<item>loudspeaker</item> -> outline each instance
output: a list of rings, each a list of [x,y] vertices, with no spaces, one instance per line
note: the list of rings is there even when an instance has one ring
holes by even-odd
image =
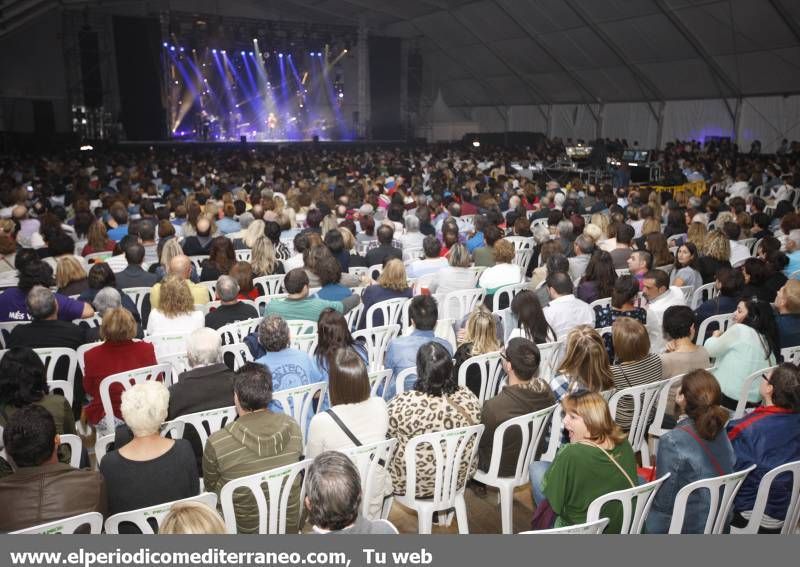
[[[246,135],[241,135],[240,138],[240,143],[245,144],[247,142],[247,138]]]
[[[84,105],[90,108],[100,108],[103,104],[103,91],[100,65],[99,40],[97,32],[93,31],[87,27],[79,31],[79,51]]]

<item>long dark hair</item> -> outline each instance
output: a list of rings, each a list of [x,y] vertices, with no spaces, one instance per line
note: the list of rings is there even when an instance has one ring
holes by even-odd
[[[749,299],[745,298],[740,299],[747,311],[747,315],[742,323],[754,329],[760,335],[765,352],[765,357],[769,358],[770,353],[774,354],[777,358],[778,354],[777,349],[777,326],[774,317],[773,311],[769,302],[762,301],[755,297]]]
[[[601,250],[596,250],[592,255],[587,266],[584,274],[581,279],[582,282],[596,281],[599,298],[606,298],[612,295],[613,288],[617,278],[616,270],[614,268],[612,259],[608,251]]]
[[[0,407],[6,405],[19,408],[41,400],[50,392],[46,379],[44,365],[38,355],[31,348],[23,347],[10,348],[0,361]]]
[[[699,257],[699,253],[697,248],[695,244],[691,242],[687,241],[679,247],[675,254],[674,269],[676,271],[684,267],[688,267],[697,270],[697,266]],[[678,253],[681,247],[686,247],[689,251],[692,256],[690,262],[685,266],[681,265],[678,259]]]
[[[347,348],[356,348],[356,342],[350,331],[346,320],[342,314],[331,308],[326,308],[321,311],[318,321],[317,327],[318,341],[314,353],[317,362],[320,367],[330,368],[332,359],[338,349]]]
[[[545,318],[543,311],[538,299],[533,291],[525,290],[516,295],[512,301],[511,306],[512,313],[517,317],[518,323],[518,327],[523,330],[526,335],[537,344],[547,343],[556,340],[556,334]]]
[[[417,379],[413,389],[435,397],[455,393],[458,389],[458,383],[452,375],[453,361],[448,351],[438,342],[431,341],[419,348],[416,359]]]
[[[223,236],[213,238],[209,250],[208,263],[216,268],[221,274],[227,274],[236,261],[235,251],[231,239]]]

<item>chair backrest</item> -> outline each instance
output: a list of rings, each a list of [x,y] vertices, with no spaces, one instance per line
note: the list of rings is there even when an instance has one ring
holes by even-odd
[[[492,450],[490,462],[486,475],[491,478],[499,478],[499,471],[502,457],[504,440],[505,436],[510,429],[517,428],[521,433],[521,449],[517,457],[514,478],[514,486],[520,486],[529,481],[529,466],[534,457],[539,444],[553,413],[561,405],[555,404],[541,410],[509,419],[496,428],[492,440]]]
[[[719,291],[716,287],[716,283],[712,281],[712,283],[701,285],[693,292],[690,305],[693,309],[697,309],[700,304],[716,297],[719,295]]]
[[[206,287],[210,295],[210,300],[216,300],[216,283],[217,285],[216,279],[212,281],[202,281],[197,284]]]
[[[388,469],[397,448],[397,439],[389,439],[364,445],[340,449],[340,451],[348,456],[357,468],[361,479],[362,493],[361,515],[365,518],[376,519],[370,518],[369,509],[371,504],[369,495],[383,492],[383,485],[384,477],[381,473]]]
[[[540,456],[540,460],[550,462],[554,460],[557,452],[561,445],[562,440],[562,436],[564,413],[562,407],[556,407],[553,412],[550,422],[550,430],[548,444],[544,453]]]
[[[280,403],[283,412],[288,415],[294,418],[300,426],[304,440],[305,439],[308,427],[308,423],[311,415],[315,412],[313,404],[316,397],[321,405],[327,390],[327,382],[318,382],[310,384],[301,386],[294,388],[283,390],[273,392],[273,400]]]
[[[190,369],[187,352],[180,352],[178,353],[172,353],[167,355],[163,355],[158,358],[159,363],[171,365],[173,371],[171,380],[173,384],[179,382],[179,375]]]
[[[478,397],[481,407],[486,400],[493,398],[497,392],[500,380],[504,373],[502,366],[502,359],[499,352],[474,356],[468,359],[460,366],[458,374],[458,384],[462,387],[467,387],[467,376],[469,369],[474,368],[479,369],[480,375],[480,388]]]
[[[467,479],[460,483],[459,474],[464,464],[469,469],[476,456],[480,438],[484,430],[484,424],[466,427],[451,429],[415,436],[408,441],[405,448],[406,486],[406,497],[414,498],[416,494],[417,474],[417,449],[421,446],[430,446],[435,469],[432,502],[433,509],[454,508],[456,497],[464,492]]]
[[[74,468],[80,468],[80,464],[83,445],[82,439],[78,435],[72,434],[63,434],[59,436],[61,444],[70,447],[70,466]]]
[[[308,334],[317,334],[317,324],[315,321],[305,320],[286,320],[291,336],[294,336]]]
[[[209,255],[194,255],[189,257],[189,259],[193,265],[195,269],[198,276],[202,270],[202,264],[204,261],[209,259]]]
[[[178,421],[192,426],[197,433],[201,443],[204,448],[209,436],[219,430],[227,424],[235,420],[237,415],[235,406],[230,406],[214,409],[206,410],[176,417],[174,421]]]
[[[144,316],[143,310],[145,299],[151,294],[151,287],[133,287],[131,288],[123,288],[122,292],[129,296],[129,297],[135,304],[140,315],[140,316]]]
[[[5,322],[0,322],[0,348],[6,349],[7,340],[9,336],[15,327],[19,325],[29,324],[31,321],[9,321]]]
[[[596,315],[595,307],[603,307],[611,305],[611,297],[607,298],[602,298],[594,301],[590,303],[590,307],[595,315]]]
[[[391,324],[367,328],[354,332],[352,335],[355,340],[363,339],[368,355],[368,366],[370,371],[374,371],[381,370],[384,365],[384,358],[389,342],[398,336],[400,332],[400,324]]]
[[[516,251],[532,249],[534,246],[534,237],[509,236],[504,239],[510,242],[514,245]]]
[[[690,306],[693,300],[694,288],[693,286],[679,286],[679,289],[683,292],[685,304]]]
[[[630,275],[630,270],[627,268],[623,268],[619,269],[616,269],[615,271],[618,277],[629,275]]]
[[[744,416],[746,412],[746,403],[747,405],[749,395],[753,392],[758,392],[758,384],[753,383],[760,379],[764,374],[768,375],[778,366],[773,366],[755,372],[746,377],[742,383],[739,393],[739,396],[735,410],[731,419],[738,419]]]
[[[393,375],[393,369],[382,369],[369,372],[370,392],[370,396],[378,396],[379,392],[383,392],[390,382]]]
[[[241,249],[235,251],[235,256],[238,261],[245,261],[250,262],[252,255],[252,251],[249,249]]]
[[[274,295],[284,292],[283,283],[285,276],[281,274],[277,275],[270,275],[257,277],[253,279],[253,286],[261,289],[261,295]]]
[[[474,276],[473,285],[477,285],[478,279],[479,281],[480,275],[488,268],[485,266],[472,266],[467,268],[468,270],[472,272]]]
[[[248,346],[244,343],[235,343],[233,344],[223,345],[221,350],[223,361],[231,370],[237,370],[247,362],[253,361],[254,359]]]
[[[105,415],[104,417],[108,432],[114,430],[114,415],[110,392],[111,386],[115,384],[121,385],[124,391],[130,388],[135,384],[142,383],[148,380],[160,378],[168,387],[171,383],[172,367],[170,364],[157,364],[115,374],[108,376],[101,381],[99,388],[101,401]]]
[[[99,470],[100,463],[114,443],[115,437],[115,433],[111,433],[106,435],[97,437],[94,447],[95,457],[95,467]],[[173,420],[163,423],[160,429],[160,435],[163,437],[168,437],[172,439],[182,439],[185,427],[183,422]]]
[[[566,336],[559,341],[539,344],[537,346],[540,352],[541,359],[539,369],[539,377],[544,380],[547,381],[556,375],[559,366],[561,361],[561,356],[566,343]]]
[[[460,320],[468,315],[477,305],[483,301],[486,290],[482,288],[472,288],[474,289],[459,290],[447,293],[444,298],[439,311],[439,317],[446,319],[451,319]]]
[[[658,393],[663,387],[663,380],[651,383],[629,387],[616,391],[609,400],[609,407],[612,417],[616,420],[616,410],[621,399],[628,397],[633,400],[633,413],[628,438],[634,452],[642,451],[644,459],[647,454],[646,436],[648,420],[652,409],[656,402]]]
[[[533,249],[524,249],[516,251],[515,256],[512,263],[519,266],[524,276],[524,271],[528,266],[531,260],[533,253]]]
[[[234,492],[238,489],[247,489],[254,496],[258,509],[258,534],[285,534],[289,499],[295,482],[299,477],[300,481],[299,507],[303,505],[305,490],[305,473],[313,461],[307,459],[296,463],[232,480],[226,483],[220,491],[220,501],[227,532],[231,534],[237,533],[237,527],[234,502]],[[265,495],[265,491],[269,499]]]
[[[395,391],[395,396],[404,393],[406,390],[405,384],[408,379],[413,376],[416,377],[417,371],[416,367],[409,367],[398,372],[396,377],[394,381]],[[386,397],[384,389],[384,398]]]
[[[217,331],[220,335],[223,345],[231,344],[240,342],[248,335],[257,329],[261,321],[261,318],[254,318],[230,323],[219,328]]]
[[[360,267],[350,267],[348,270],[348,274],[361,278],[369,272],[369,268],[358,266]]]
[[[65,534],[73,534],[80,528],[84,526],[89,526],[89,534],[93,535],[97,535],[101,534],[103,526],[103,516],[98,512],[89,512],[78,515],[16,531],[10,532],[10,534],[42,535]]]
[[[90,328],[97,328],[101,326],[102,322],[102,318],[99,314],[95,314],[91,316],[92,317],[75,319],[71,322],[76,325],[85,327]]]
[[[41,360],[45,368],[45,376],[51,391],[58,389],[72,406],[74,399],[74,387],[77,374],[78,362],[76,351],[68,348],[36,348],[34,350]],[[56,373],[58,367],[63,370],[66,369],[66,374]],[[63,359],[67,359],[65,364],[60,362]]]
[[[726,525],[727,519],[735,498],[744,480],[749,473],[756,468],[755,463],[744,470],[721,476],[698,480],[687,485],[680,489],[675,498],[670,526],[668,532],[670,534],[681,534],[688,500],[692,493],[698,490],[707,490],[709,494],[709,509],[703,533],[708,534],[722,534]]]
[[[377,282],[382,272],[383,268],[383,264],[377,264],[369,266],[367,270],[367,274],[372,281]]]
[[[357,306],[351,309],[347,313],[343,314],[348,325],[349,330],[353,332],[357,330],[360,319],[363,312],[363,304],[359,303]]]
[[[718,324],[719,330],[724,332],[733,322],[732,314],[723,314],[711,316],[702,321],[701,323],[695,340],[697,344],[702,345],[708,337],[707,334],[708,327],[713,324]]]
[[[662,386],[657,395],[655,406],[655,416],[648,430],[648,434],[657,437],[659,437],[670,430],[662,428],[663,419],[666,413],[670,393],[672,389],[680,384],[685,374],[681,374],[662,380]]]
[[[796,365],[800,364],[800,346],[793,346],[781,349],[781,356],[784,362],[789,362]]]
[[[527,282],[522,283],[509,285],[496,289],[492,299],[492,311],[496,313],[501,310],[501,305],[505,305],[505,307],[510,307],[511,303],[516,295],[530,288]]]
[[[586,518],[588,522],[599,520],[601,516],[601,510],[606,503],[619,501],[623,510],[623,516],[620,534],[641,534],[646,518],[658,489],[672,473],[668,473],[653,481],[627,489],[616,491],[597,497],[589,506]],[[635,509],[631,508],[635,500]]]
[[[318,336],[315,332],[314,334],[292,335],[290,342],[290,347],[307,353],[313,356],[313,355],[318,343]]]
[[[200,502],[209,506],[210,508],[215,509],[217,505],[217,494],[205,492],[196,496],[120,513],[113,515],[106,519],[105,524],[105,532],[108,534],[118,534],[120,523],[130,523],[135,524],[142,534],[155,534],[160,526],[163,520],[170,511],[174,504],[186,502]]]
[[[375,313],[380,312],[382,315],[382,325],[387,325],[399,323],[401,311],[403,304],[411,300],[407,298],[396,298],[375,303],[368,308],[365,316],[366,327],[372,327]]]
[[[787,474],[792,476],[792,486],[787,510],[781,531],[781,535],[793,535],[800,519],[800,461],[794,461],[776,467],[767,472],[761,479],[753,508],[747,525],[743,528],[735,530],[735,533],[758,533],[768,500],[773,481],[780,475]]]
[[[98,262],[103,262],[107,260],[113,256],[113,251],[101,251],[87,254],[84,258],[88,264],[93,264]]]
[[[160,333],[146,336],[144,340],[153,344],[155,350],[156,358],[159,359],[163,356],[179,352],[186,352],[186,346],[187,333],[181,332],[179,333]]]
[[[609,518],[602,518],[602,519],[575,525],[543,530],[521,531],[519,535],[565,535],[569,534],[590,535],[597,535],[602,534],[609,522]]]

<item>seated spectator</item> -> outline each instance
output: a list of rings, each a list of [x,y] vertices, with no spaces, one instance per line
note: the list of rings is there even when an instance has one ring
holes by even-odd
[[[56,267],[55,282],[59,293],[67,296],[78,295],[86,290],[88,286],[87,272],[80,263],[73,256],[66,256],[58,260]]]
[[[406,232],[398,237],[403,249],[422,248],[425,236],[419,232],[420,223],[418,217],[412,214],[412,215],[405,216],[403,220]]]
[[[372,321],[368,324],[366,318],[367,312],[371,306],[386,300],[412,297],[412,288],[409,286],[403,261],[392,258],[384,266],[376,284],[366,287],[363,292],[361,298],[363,309],[359,322],[358,328],[363,329],[369,326],[380,326],[385,324],[382,313],[378,312],[374,314]]]
[[[730,474],[733,470],[735,455],[724,426],[730,415],[720,406],[721,394],[719,384],[707,370],[697,369],[684,376],[676,400],[683,417],[674,429],[664,434],[659,442],[656,468],[660,476],[670,473],[656,493],[646,523],[647,533],[664,534],[668,532],[677,493],[685,486],[698,480]],[[710,502],[709,492],[701,490],[693,493],[688,502],[681,533],[688,534],[702,534],[706,524]]]
[[[716,297],[703,302],[698,307],[695,312],[699,325],[708,318],[712,316],[733,313],[735,310],[744,287],[744,280],[740,271],[732,268],[722,267],[718,271],[715,280],[715,286],[719,293]],[[708,337],[699,337],[701,343]],[[715,324],[711,331],[717,328]]]
[[[303,450],[301,431],[295,420],[282,412],[269,410],[272,402],[272,377],[268,368],[260,364],[248,362],[238,370],[234,385],[234,404],[239,417],[236,421],[230,422],[209,437],[203,453],[203,468],[204,490],[218,494],[227,482],[245,476],[270,470],[298,462],[301,458]],[[259,512],[254,496],[248,491],[239,491],[233,495],[238,533],[257,533]],[[286,520],[286,533],[297,533],[300,507],[300,477],[298,476],[289,497]],[[269,494],[264,494],[269,503]]]
[[[92,304],[97,314],[102,318],[107,311],[114,308],[122,307],[122,295],[116,288],[110,287],[105,287],[96,294]],[[101,326],[85,328],[85,344],[101,341]],[[144,337],[143,329],[141,323],[136,322],[136,333],[134,338],[141,339]]]
[[[127,310],[121,307],[107,310],[104,314],[99,334],[105,343],[88,350],[85,354],[85,368],[83,380],[83,388],[90,400],[84,408],[84,415],[87,422],[97,427],[99,436],[113,432],[105,427],[103,420],[105,416],[100,397],[100,384],[104,378],[114,374],[157,364],[154,348],[152,343],[133,341],[137,330],[136,322]],[[110,395],[115,417],[120,418],[119,406],[122,387],[117,385],[110,389]]]
[[[0,515],[0,531],[7,532],[27,528],[89,512],[98,512],[105,515],[107,510],[106,485],[102,474],[91,470],[78,470],[58,461],[58,449],[60,442],[53,416],[43,406],[32,404],[17,410],[4,426],[3,441],[6,452],[17,468],[13,473],[0,479],[0,506],[7,512]]]
[[[576,298],[573,294],[573,284],[567,273],[549,273],[545,284],[551,301],[543,310],[546,320],[558,337],[564,336],[573,328],[578,325],[588,325],[593,326],[595,321],[594,312],[588,304]]]
[[[108,219],[108,223],[111,228],[108,232],[108,237],[114,241],[119,242],[124,237],[128,235],[128,211],[124,204],[120,202],[117,202],[110,207],[109,212],[110,218]]]
[[[282,262],[286,273],[294,269],[304,267],[304,252],[315,245],[323,244],[317,233],[312,233],[300,232],[293,238],[293,244],[295,255],[287,259]]]
[[[458,383],[458,376],[461,366],[472,357],[499,351],[501,347],[497,337],[496,322],[491,312],[482,305],[478,305],[468,316],[463,340],[455,352],[453,369],[454,379]],[[475,366],[468,368],[466,378],[466,385],[477,397],[480,393],[481,383],[481,370]]]
[[[105,252],[113,252],[116,243],[113,239],[109,238],[106,228],[103,222],[96,220],[89,226],[87,234],[86,244],[81,251],[81,256],[87,256],[94,253]]]
[[[53,233],[45,234],[47,242],[47,251],[51,255],[43,257],[43,261],[49,264],[51,268],[55,271],[58,261],[65,258],[71,258],[80,263],[85,270],[89,269],[88,261],[82,256],[75,255],[75,240],[63,231],[59,229]],[[44,253],[40,249],[40,254]]]
[[[172,263],[173,259],[179,256],[185,257],[180,245],[176,239],[167,239],[169,240],[159,242],[159,250],[160,264],[149,267],[149,271],[154,272],[160,282],[170,271],[169,267]],[[199,281],[199,275],[194,265],[187,257],[186,262],[188,266],[189,273],[186,279],[195,283]],[[178,262],[182,265],[176,265],[178,275],[183,275],[186,268],[183,262]]]
[[[787,278],[783,271],[789,260],[784,253],[780,251],[780,242],[775,238],[770,236],[763,239],[758,245],[757,250],[756,257],[763,260],[766,264],[767,268],[766,278],[763,285],[764,289],[769,290],[769,294],[773,302],[778,290],[786,283]]]
[[[651,255],[653,259],[653,266],[659,268],[664,268],[668,267],[674,263],[675,259],[672,253],[669,249],[666,237],[660,232],[652,232],[645,237],[645,248]],[[659,221],[654,219],[653,222],[658,225],[660,230],[660,225]]]
[[[539,350],[532,341],[522,338],[516,338],[509,341],[503,354],[502,365],[507,377],[507,385],[494,397],[486,401],[481,411],[481,422],[485,427],[479,444],[478,467],[485,472],[489,470],[493,449],[493,440],[496,429],[510,419],[531,413],[552,406],[556,400],[549,386],[538,377],[541,356]],[[513,427],[506,432],[503,441],[501,458],[498,472],[501,477],[514,477],[519,454],[522,449],[522,436],[519,428]]]
[[[581,325],[573,329],[567,336],[564,356],[549,383],[557,401],[561,401],[563,397],[579,390],[587,390],[593,392],[601,393],[614,388],[613,376],[603,341],[599,334],[589,326]],[[558,363],[555,359],[551,363]]]
[[[718,270],[722,267],[731,267],[730,259],[731,255],[730,242],[721,230],[712,230],[706,235],[701,254],[698,260],[697,268],[701,275],[704,284],[711,283],[715,278]]]
[[[306,252],[305,270],[309,280],[309,287],[320,287],[315,296],[326,301],[341,301],[353,295],[353,291],[341,282],[344,276],[339,263],[325,246],[315,246]],[[347,283],[357,283],[354,276],[347,275]]]
[[[370,444],[385,440],[389,424],[388,414],[385,401],[380,396],[370,396],[370,386],[366,363],[352,348],[339,348],[331,358],[329,376],[329,392],[331,407],[325,411],[320,411],[312,418],[308,431],[305,452],[305,458],[313,458],[324,452]],[[392,485],[390,476],[381,468],[378,473],[382,479],[377,482],[378,491],[368,496],[370,504],[369,518],[380,518],[384,502],[384,497],[392,494]]]
[[[216,289],[216,297],[221,303],[217,308],[209,312],[205,317],[205,326],[215,330],[225,325],[258,317],[258,312],[252,305],[241,302],[239,298],[240,287],[236,280],[230,276],[223,275],[217,280]]]
[[[710,356],[715,358],[715,362],[713,372],[720,384],[722,392],[722,405],[731,410],[735,410],[744,380],[753,373],[774,365],[776,358],[777,330],[771,306],[767,303],[756,300],[742,300],[738,304],[733,316],[734,322],[723,334],[720,330],[714,331],[713,336],[707,339],[704,345]],[[760,400],[758,381],[754,381],[747,398],[749,407],[756,407]]]
[[[573,281],[577,281],[581,280],[586,270],[595,250],[595,241],[584,233],[576,238],[573,244],[573,256],[569,258],[570,269],[569,274]]]
[[[579,299],[587,303],[591,303],[599,299],[611,297],[614,284],[617,278],[609,253],[602,250],[596,250],[591,256],[580,278],[574,295]]]
[[[750,518],[760,484],[765,474],[772,469],[789,462],[800,460],[800,372],[795,365],[784,363],[760,380],[758,388],[764,403],[745,417],[728,422],[727,433],[735,454],[734,470],[742,470],[753,464],[758,465],[745,478],[734,502],[734,513],[733,526],[744,527]],[[758,533],[780,533],[786,514],[793,487],[789,475],[780,475],[773,481]]]
[[[546,240],[538,247],[539,263],[540,265],[533,270],[529,286],[531,290],[535,290],[547,279],[549,259],[554,256],[561,256],[558,242],[553,240]],[[558,271],[564,271],[568,273],[569,264],[568,259],[564,258],[567,264],[566,268]]]
[[[613,341],[617,363],[611,367],[614,386],[618,390],[659,381],[664,378],[662,362],[658,354],[651,351],[648,333],[645,327],[639,322],[627,317],[622,317],[613,323]],[[632,398],[624,397],[617,406],[615,419],[618,425],[625,431],[630,430],[634,407]]]
[[[647,273],[643,281],[644,285],[643,293],[648,302],[646,312],[646,325],[649,335],[651,352],[660,353],[664,351],[665,341],[662,332],[663,315],[667,308],[674,305],[686,305],[685,297],[681,289],[669,286],[669,276],[662,270],[653,270]]]
[[[269,275],[284,274],[284,265],[277,257],[274,245],[270,239],[262,236],[256,239],[251,249],[250,264],[254,278]]]
[[[645,325],[647,317],[646,310],[635,305],[638,297],[639,289],[638,283],[633,276],[625,275],[618,278],[615,283],[612,292],[610,305],[598,306],[594,307],[596,326],[598,329],[612,326],[614,322],[620,317],[630,317]],[[613,356],[613,348],[609,353]]]
[[[182,247],[184,254],[188,256],[208,255],[209,253],[212,241],[212,224],[210,219],[204,216],[197,219],[196,228],[197,232],[196,236],[188,236],[184,239]]]
[[[465,290],[474,288],[476,283],[476,273],[470,269],[472,261],[466,246],[462,244],[456,244],[451,248],[447,258],[447,266],[432,274],[419,279],[416,285],[421,289],[428,289],[430,293],[445,294],[455,291]]]
[[[193,535],[222,535],[227,533],[224,521],[216,510],[201,502],[193,501],[174,503],[168,513],[161,522],[158,533],[164,535],[188,534]]]
[[[155,380],[147,380],[132,387],[122,394],[120,407],[124,421],[133,433],[133,438],[127,443],[106,454],[100,464],[99,469],[106,481],[108,496],[108,511],[110,515],[190,497],[199,494],[199,479],[190,443],[184,439],[173,440],[160,435],[160,429],[167,417],[169,401],[169,391],[163,383]],[[120,532],[132,533],[123,523]]]
[[[423,241],[423,246],[424,258],[415,260],[408,265],[408,276],[412,278],[419,278],[425,276],[436,275],[443,269],[448,266],[448,262],[447,258],[441,257],[441,244],[435,236],[427,236]]]
[[[284,279],[284,287],[288,295],[285,299],[271,299],[265,309],[264,315],[274,315],[282,317],[287,320],[302,320],[317,321],[321,312],[328,307],[340,312],[346,312],[358,305],[360,298],[356,295],[350,295],[342,301],[328,301],[315,297],[309,296],[309,281],[306,271],[301,268],[296,268],[287,273]]]
[[[484,231],[484,245],[474,249],[472,252],[475,266],[493,267],[495,263],[495,251],[494,247],[495,243],[503,237],[503,233],[498,227],[493,224],[489,224]]]
[[[777,311],[775,318],[778,335],[778,349],[796,346],[800,346],[800,281],[790,280],[779,290],[775,300],[775,307]]]
[[[416,366],[418,352],[422,346],[430,342],[437,342],[448,352],[452,354],[452,345],[446,340],[435,336],[434,330],[438,320],[438,308],[435,299],[429,296],[422,295],[414,297],[409,306],[409,315],[414,329],[409,335],[399,336],[389,342],[386,352],[385,369],[391,369],[393,373],[392,381],[382,394],[385,399],[392,399],[396,392],[394,380],[402,370]],[[409,390],[414,383],[410,377],[405,386],[405,391]]]
[[[394,235],[394,228],[387,224],[383,224],[376,230],[379,246],[368,251],[365,258],[366,262],[369,266],[376,265],[385,265],[388,260],[395,258],[402,261],[402,251],[398,248],[393,247],[392,243]]]
[[[235,220],[236,211],[233,203],[226,203],[223,207],[223,217],[217,222],[217,227],[222,235],[226,235],[239,232],[241,228],[239,221]]]
[[[150,264],[158,262],[158,246],[156,242],[156,225],[154,221],[149,219],[144,219],[138,225],[138,236],[145,251],[144,262]],[[159,239],[165,239],[175,235],[175,228],[166,220],[159,228]],[[163,225],[164,231],[160,230]]]
[[[368,354],[365,344],[361,341],[354,340],[345,319],[342,314],[330,308],[326,308],[321,312],[317,326],[317,343],[314,353],[314,360],[321,375],[326,382],[333,358],[340,349],[352,349],[364,362],[368,364]],[[327,409],[327,400],[320,409]]]
[[[634,229],[630,225],[624,224],[618,224],[616,227],[616,240],[613,248],[609,250],[607,246],[606,249],[610,253],[612,260],[614,269],[624,269],[629,267],[628,261],[633,251],[632,244],[635,233]]]
[[[557,337],[544,315],[543,310],[534,292],[526,290],[517,294],[512,301],[511,310],[517,322],[517,328],[512,330],[508,340],[519,337],[528,339],[537,344],[542,344],[556,341]]]
[[[398,439],[397,451],[390,465],[390,469],[395,494],[406,494],[406,481],[405,448],[409,440],[418,435],[479,424],[481,408],[478,399],[467,389],[459,386],[453,378],[451,354],[440,343],[428,342],[420,347],[416,357],[417,380],[412,389],[392,398],[388,405],[389,425],[387,437]],[[418,448],[416,458],[416,498],[430,498],[433,494],[436,474],[432,449],[423,445]],[[463,486],[474,473],[474,468],[468,470],[462,466],[459,470],[458,486]],[[465,450],[465,454],[469,454],[469,445]]]
[[[765,286],[769,273],[769,268],[767,264],[764,260],[753,257],[749,257],[741,264],[741,272],[744,284],[741,293],[741,297],[757,297],[762,301],[771,302],[775,301],[775,296],[770,289]]]
[[[695,290],[703,284],[702,276],[697,268],[698,264],[698,251],[696,245],[690,242],[686,242],[680,246],[676,253],[675,260],[670,276],[670,286],[675,286],[679,287],[690,286]]]
[[[611,417],[607,402],[600,394],[579,390],[563,399],[561,403],[565,414],[564,423],[570,442],[558,452],[553,462],[533,461],[531,468],[531,482],[536,506],[547,500],[556,515],[554,528],[584,523],[589,505],[598,497],[608,493],[636,486],[637,466],[634,454],[627,437]],[[622,507],[617,501],[604,507],[604,516],[611,519],[604,533],[620,533],[622,521]]]
[[[504,286],[520,283],[523,281],[523,275],[519,266],[513,263],[516,254],[514,245],[506,239],[500,239],[494,243],[494,264],[482,272],[479,278],[478,286],[486,289],[486,300],[491,306],[491,298],[497,289]]]
[[[116,274],[116,283],[119,289],[123,290],[127,288],[142,287],[153,287],[160,279],[157,275],[144,270],[142,266],[145,256],[145,249],[140,243],[133,243],[126,248],[125,253],[125,258],[127,262],[126,268],[120,272]]]
[[[185,281],[174,275],[168,275],[160,285],[160,297],[159,306],[151,310],[147,324],[148,335],[164,334],[189,333],[204,326],[205,320],[203,313],[194,309],[194,303],[191,292]]]
[[[724,222],[722,229],[730,244],[730,254],[729,261],[734,266],[738,266],[747,259],[751,257],[748,247],[738,242],[741,235],[741,227],[735,222]]]
[[[229,272],[230,277],[234,278],[239,286],[239,290],[238,299],[243,300],[256,300],[260,295],[260,290],[254,286],[254,273],[250,262],[246,261],[237,261],[232,266]]]
[[[355,223],[352,221],[343,221],[349,225],[349,229],[343,222],[338,229],[342,236],[345,249],[349,255],[349,267],[367,267],[365,258],[363,256],[359,255],[356,249],[356,239],[351,230],[355,231]]]
[[[703,346],[694,343],[698,327],[695,315],[688,306],[671,306],[665,311],[662,325],[664,337],[666,341],[665,350],[661,355],[663,376],[666,379],[697,369],[707,369],[712,366],[708,352]],[[673,402],[677,387],[670,396],[670,400],[667,405],[668,413],[672,415],[674,408]]]
[[[337,228],[326,231],[323,239],[325,247],[329,250],[331,254],[338,263],[340,273],[348,273],[350,265],[350,253],[346,246],[342,231]]]
[[[223,236],[213,238],[209,248],[209,258],[202,263],[200,277],[200,281],[215,281],[222,275],[228,274],[231,268],[236,261],[235,251],[231,240]]]
[[[627,266],[631,275],[639,282],[640,290],[641,292],[643,289],[643,281],[646,273],[647,273],[653,269],[653,257],[647,250],[637,250],[632,252],[627,262]]]
[[[304,503],[315,534],[376,534],[380,535],[397,534],[397,530],[389,521],[381,519],[372,520],[365,518],[361,515],[362,486],[359,471],[346,455],[333,451],[326,451],[315,458],[308,470],[306,478],[306,497]]]
[[[26,299],[29,291],[35,286],[42,286],[48,288],[54,285],[53,272],[49,265],[39,260],[33,260],[21,267],[17,286],[5,290],[0,296],[0,322],[19,321],[28,321],[32,319],[27,310]],[[94,310],[91,305],[82,301],[74,300],[57,293],[55,297],[58,304],[58,319],[62,321],[71,321],[81,318],[87,318],[94,315]]]
[[[17,325],[10,334],[7,340],[7,348],[20,347],[38,348],[55,347],[67,348],[75,350],[86,342],[86,327],[58,319],[58,310],[59,306],[55,294],[48,288],[41,286],[35,286],[29,291],[26,300],[28,314],[34,319],[31,323],[23,325]]]

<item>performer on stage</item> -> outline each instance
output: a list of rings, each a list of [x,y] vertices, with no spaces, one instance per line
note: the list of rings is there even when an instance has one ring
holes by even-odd
[[[277,119],[276,115],[271,111],[268,115],[266,122],[267,128],[267,134],[270,139],[274,138],[276,133],[277,123]]]

